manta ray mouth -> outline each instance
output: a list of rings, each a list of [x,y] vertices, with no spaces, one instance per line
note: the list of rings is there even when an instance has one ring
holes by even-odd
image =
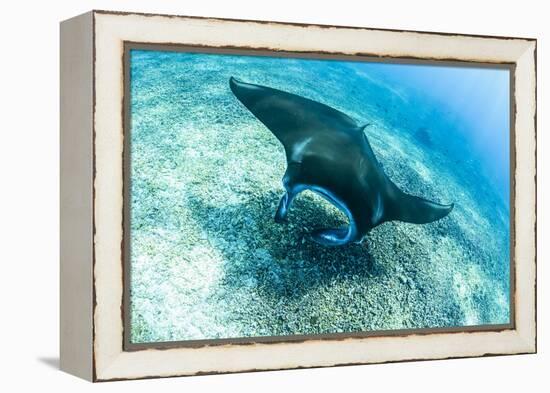
[[[313,185],[300,184],[294,188],[295,195],[307,190],[311,191],[323,198],[342,212],[347,218],[349,223],[347,227],[324,229],[317,230],[310,234],[310,239],[324,246],[338,246],[353,242],[361,242],[362,238],[357,240],[357,226],[350,210],[342,200],[325,188]]]

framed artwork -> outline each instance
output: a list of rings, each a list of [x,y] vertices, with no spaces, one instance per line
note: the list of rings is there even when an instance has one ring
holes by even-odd
[[[528,39],[127,13],[93,11],[61,23],[61,369],[94,381],[512,354],[536,352],[536,40]]]

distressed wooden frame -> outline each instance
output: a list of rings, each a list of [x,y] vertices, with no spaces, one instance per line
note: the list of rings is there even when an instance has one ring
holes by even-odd
[[[60,335],[61,369],[89,380],[97,381],[295,368],[527,353],[536,353],[536,39],[491,37],[374,29],[157,15],[93,11],[61,23],[61,302]],[[252,338],[247,343],[227,342],[217,345],[177,346],[164,349],[146,348],[130,348],[124,344],[124,244],[123,240],[124,94],[124,54],[127,43],[138,43],[228,49],[272,51],[334,56],[365,56],[383,59],[422,60],[503,64],[513,68],[514,103],[512,132],[514,159],[512,182],[514,234],[512,244],[514,286],[512,322],[510,326],[485,331],[464,329],[390,335],[315,337],[266,343]]]

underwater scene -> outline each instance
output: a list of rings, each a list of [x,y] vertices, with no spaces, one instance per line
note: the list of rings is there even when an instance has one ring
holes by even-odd
[[[130,80],[127,138],[130,160],[126,176],[130,178],[129,203],[129,337],[131,344],[195,340],[303,335],[496,325],[510,323],[510,70],[505,68],[443,64],[413,64],[131,49],[128,61]]]

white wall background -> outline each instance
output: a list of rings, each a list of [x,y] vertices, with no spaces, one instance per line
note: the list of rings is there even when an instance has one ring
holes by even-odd
[[[547,269],[549,228],[549,209],[544,202],[548,197],[549,138],[545,125],[548,103],[544,100],[549,88],[545,71],[550,67],[548,11],[542,1],[423,1],[365,0],[353,2],[346,0],[321,1],[275,0],[271,1],[211,0],[57,1],[53,2],[20,0],[4,3],[0,14],[0,300],[0,390],[6,392],[46,388],[51,391],[149,392],[153,390],[186,392],[199,391],[284,392],[299,391],[386,391],[429,392],[522,391],[531,392],[548,391],[550,384],[550,342],[548,338],[549,312]],[[538,153],[539,183],[538,237],[539,285],[538,309],[539,355],[534,355],[334,368],[111,383],[92,385],[58,371],[58,103],[58,22],[91,9],[101,9],[313,23],[495,35],[537,37],[538,41]]]

